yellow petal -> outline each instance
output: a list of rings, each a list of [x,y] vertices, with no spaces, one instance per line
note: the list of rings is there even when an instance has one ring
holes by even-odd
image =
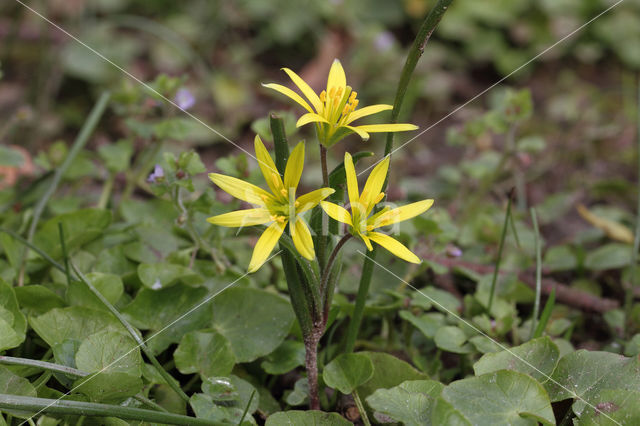
[[[303,169],[305,153],[305,146],[303,142],[299,142],[291,153],[287,161],[284,177],[284,188],[291,193],[295,194],[295,190],[296,190],[300,180]]]
[[[290,227],[292,239],[297,250],[302,256],[309,260],[313,260],[315,258],[315,254],[313,242],[310,231],[302,218],[297,217],[294,225]]]
[[[346,87],[346,78],[343,67],[338,59],[335,59],[332,65],[328,76],[327,87],[327,93],[330,93],[331,88],[335,87],[337,89],[341,88],[344,90]]]
[[[366,246],[369,252],[373,250],[373,248],[369,238],[366,235],[359,233],[359,237],[362,239]]]
[[[250,273],[257,271],[264,263],[268,258],[283,232],[285,227],[286,223],[273,222],[262,234],[255,246],[249,266],[248,271]]]
[[[302,92],[309,100],[317,112],[320,112],[322,109],[322,103],[318,96],[312,88],[300,77],[296,73],[291,70],[287,68],[282,68],[288,75],[294,83]]]
[[[381,132],[392,132],[409,131],[418,129],[418,127],[412,124],[400,123],[395,124],[378,124],[357,126],[356,128],[361,131],[370,133]]]
[[[306,113],[299,118],[296,124],[296,127],[301,127],[306,124],[314,122],[318,122],[329,123],[325,118],[315,113]]]
[[[335,192],[335,190],[331,188],[321,188],[308,193],[301,196],[297,198],[296,203],[296,212],[300,214],[313,208],[317,205],[323,200],[327,197]]]
[[[377,164],[372,171],[369,176],[360,197],[360,202],[367,213],[369,213],[373,207],[375,200],[379,194],[384,184],[387,174],[389,166],[389,155],[387,157]]]
[[[258,163],[266,182],[273,193],[279,196],[281,191],[284,187],[282,180],[274,162],[273,161],[269,153],[258,135],[256,135],[254,142],[256,156]]]
[[[279,84],[272,83],[264,84],[263,82],[262,86],[268,88],[272,89],[286,96],[295,101],[303,107],[309,112],[313,112],[313,109],[311,107],[302,97],[292,90],[286,87]]]
[[[348,124],[360,118],[370,115],[378,113],[384,111],[393,109],[393,105],[383,104],[379,104],[377,105],[373,105],[362,108],[355,111],[351,113],[345,123]]]
[[[345,152],[344,162],[347,185],[347,189],[351,210],[353,212],[360,208],[359,203],[359,193],[358,186],[357,177],[351,155],[347,152]]]
[[[270,212],[264,208],[259,208],[257,209],[248,209],[235,211],[207,218],[207,221],[216,225],[228,227],[241,227],[250,226],[268,223],[272,220]]]
[[[265,205],[265,197],[272,200],[273,196],[261,188],[237,178],[216,173],[210,173],[208,178],[223,190],[234,197],[252,204],[263,206]]]
[[[340,222],[345,223],[352,226],[352,221],[351,214],[347,210],[340,206],[336,204],[329,202],[323,201],[320,203],[323,210],[332,218]]]
[[[401,243],[388,235],[376,232],[371,232],[367,234],[370,239],[383,247],[396,256],[406,261],[413,263],[421,263],[421,260],[417,256]]]
[[[367,132],[362,130],[361,128],[365,126],[343,126],[346,128],[356,133],[360,136],[362,140],[367,141],[370,137],[370,136]]]
[[[396,223],[410,219],[423,213],[429,209],[433,205],[434,201],[433,199],[428,199],[396,208],[388,211],[375,218],[369,218],[374,220],[369,223],[373,228],[377,228],[390,225]]]

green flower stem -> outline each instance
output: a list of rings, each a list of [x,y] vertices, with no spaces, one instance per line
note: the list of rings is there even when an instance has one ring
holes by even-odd
[[[326,300],[328,285],[329,278],[333,269],[333,265],[335,261],[340,250],[344,245],[351,237],[351,234],[345,234],[339,241],[334,248],[329,258],[322,274],[320,291],[322,295],[324,300]]]
[[[99,209],[105,209],[107,206],[112,193],[115,181],[116,173],[110,172],[108,177],[104,184],[103,189],[96,207]]]
[[[373,251],[368,251],[363,266],[362,273],[357,294],[353,313],[348,327],[346,340],[345,353],[353,352],[355,345],[361,322],[363,317],[366,300],[369,290],[374,266],[374,262],[377,250],[376,246]]]
[[[90,374],[70,367],[38,360],[35,360],[24,358],[5,356],[0,356],[0,364],[9,365],[17,365],[38,368],[44,370],[61,373],[77,377],[84,377]]]
[[[327,247],[328,229],[328,224],[325,220],[322,211],[320,211],[320,234],[318,240],[318,247],[317,251],[318,261],[322,269],[326,268],[325,260]],[[322,176],[323,182],[323,187],[327,188],[330,187],[329,182],[329,177],[327,163],[327,148],[321,143],[319,143]]]
[[[27,241],[32,242],[38,224],[42,214],[49,200],[56,190],[64,174],[80,151],[86,144],[103,114],[107,106],[110,96],[109,92],[104,92],[99,98],[88,117],[63,162],[57,169],[49,186],[44,194],[39,200],[34,209],[33,216],[27,235]],[[27,245],[24,250],[22,255],[21,266],[18,281],[19,286],[23,285],[27,254],[29,249]]]
[[[370,420],[369,420],[367,415],[366,410],[357,391],[355,389],[352,394],[353,397],[362,419],[364,425],[367,426],[371,426]]]
[[[418,61],[424,52],[425,47],[435,29],[453,0],[439,0],[426,17],[420,29],[408,54],[407,59],[403,68],[396,92],[390,123],[396,123],[398,119],[408,86]],[[369,290],[377,247],[373,251],[368,253],[364,262],[363,269],[353,314],[348,329],[346,341],[346,352],[353,352],[362,319],[367,295]],[[394,133],[388,132],[385,147],[385,156],[392,154]],[[388,181],[388,174],[381,191],[386,189]]]
[[[503,249],[507,230],[511,212],[513,193],[513,189],[508,196],[507,208],[504,222],[501,234],[498,250],[497,258],[492,279],[490,294],[488,302],[487,311],[490,316],[491,314],[491,308],[492,308],[497,278],[499,272]]]
[[[189,403],[189,398],[180,387],[175,380],[162,366],[150,350],[138,332],[102,294],[94,287],[78,269],[73,262],[70,262],[72,268],[76,275],[103,304],[121,323],[133,338],[167,383],[185,402]]]
[[[46,414],[73,415],[81,415],[89,417],[115,417],[126,420],[136,420],[146,422],[188,426],[192,425],[199,426],[218,425],[212,421],[170,413],[113,405],[66,400],[59,400],[12,395],[0,394],[0,408],[5,409],[19,410],[29,412],[38,412]]]
[[[535,334],[539,315],[541,292],[541,281],[542,267],[541,250],[540,233],[535,209],[532,207],[530,210],[534,231],[536,258],[536,288],[533,314],[531,328],[531,339]]]
[[[626,315],[625,317],[628,322],[631,318],[631,313],[633,306],[633,302],[634,288],[638,285],[637,272],[636,273],[638,252],[640,249],[640,191],[638,194],[636,217],[636,225],[633,246],[630,258],[630,263],[631,283],[625,294],[625,301],[624,306]],[[636,136],[637,142],[637,149],[636,153],[638,160],[637,168],[638,178],[638,186],[640,189],[640,72],[638,75],[638,92],[637,111],[638,115],[637,120],[637,132]]]

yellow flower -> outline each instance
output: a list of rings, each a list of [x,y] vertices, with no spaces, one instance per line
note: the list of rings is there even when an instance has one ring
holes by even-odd
[[[393,254],[409,262],[420,263],[420,259],[405,246],[388,235],[373,230],[410,219],[427,211],[433,204],[434,200],[428,199],[393,209],[386,207],[370,216],[374,206],[383,199],[385,194],[381,192],[387,173],[389,165],[389,157],[387,157],[374,168],[368,178],[361,194],[359,192],[356,173],[350,153],[345,153],[344,161],[347,183],[347,190],[351,212],[333,203],[322,201],[321,205],[324,211],[331,217],[336,220],[349,225],[351,234],[363,240],[369,250],[373,250],[371,242],[372,241],[382,246]]]
[[[332,188],[322,188],[296,198],[296,191],[303,171],[304,155],[304,143],[300,142],[293,150],[287,162],[283,180],[266,148],[257,135],[254,144],[258,163],[271,192],[239,179],[211,172],[208,177],[224,191],[237,198],[258,206],[255,208],[235,211],[211,217],[206,221],[220,226],[231,227],[240,227],[265,224],[270,223],[259,239],[254,249],[248,270],[253,273],[265,263],[288,223],[290,227],[290,231],[295,247],[301,255],[310,260],[316,258],[311,234],[306,224],[300,215],[316,206],[321,201],[334,192]]]
[[[393,109],[391,105],[383,104],[373,105],[358,109],[357,92],[353,91],[351,87],[346,85],[346,77],[340,61],[335,59],[329,73],[326,90],[317,95],[305,81],[289,68],[283,68],[293,82],[307,98],[309,102],[303,99],[299,94],[284,86],[272,83],[263,86],[277,91],[295,101],[308,111],[297,122],[297,128],[309,123],[316,123],[319,141],[328,148],[351,133],[356,133],[365,141],[369,139],[369,133],[378,132],[396,132],[414,130],[419,128],[415,125],[401,123],[352,126],[352,122],[362,117]]]

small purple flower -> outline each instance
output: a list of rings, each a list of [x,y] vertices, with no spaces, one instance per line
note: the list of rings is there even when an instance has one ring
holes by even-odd
[[[148,176],[147,181],[149,184],[158,183],[158,180],[164,178],[164,171],[162,167],[158,164],[156,164],[152,173]]]
[[[383,31],[378,34],[374,40],[374,44],[377,50],[382,52],[390,50],[393,46],[395,41],[393,34],[387,31]]]
[[[191,108],[195,103],[195,98],[191,92],[185,88],[180,88],[177,92],[174,98],[174,102],[183,110],[187,110]]]
[[[446,253],[447,257],[453,258],[457,258],[462,256],[463,252],[460,248],[452,244],[448,244],[446,248]]]

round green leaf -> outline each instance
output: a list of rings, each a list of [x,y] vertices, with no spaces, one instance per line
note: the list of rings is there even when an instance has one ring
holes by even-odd
[[[480,375],[504,369],[517,371],[529,375],[541,383],[545,383],[554,370],[559,360],[559,350],[557,346],[548,336],[535,339],[516,347],[501,352],[484,354],[473,366],[476,375]]]
[[[138,275],[144,286],[153,290],[159,290],[163,288],[169,287],[179,282],[192,286],[197,286],[203,282],[202,277],[185,266],[167,263],[152,263],[154,264],[143,263],[138,266]]]
[[[16,347],[24,341],[27,324],[26,318],[19,308],[17,299],[12,286],[0,279],[0,351]]]
[[[453,382],[444,388],[441,395],[442,399],[450,404],[465,419],[471,424],[481,426],[485,425],[490,426],[502,424],[517,425],[535,425],[539,422],[546,424],[555,424],[555,419],[547,393],[539,383],[529,376],[518,372],[507,370],[501,370],[495,372]],[[435,416],[438,412],[434,410],[432,421],[436,424],[443,424]]]
[[[466,342],[467,338],[466,334],[459,328],[455,326],[446,326],[438,329],[435,335],[434,340],[437,347],[445,351],[454,353],[463,354],[470,353],[472,350],[472,346]]]
[[[373,365],[370,359],[365,355],[354,353],[346,353],[340,355],[328,364],[323,371],[322,376],[326,384],[331,387],[338,390],[344,394],[349,394],[353,392],[355,388],[367,382],[373,375]]]
[[[86,278],[111,304],[115,304],[121,297],[124,289],[122,280],[118,275],[101,273],[97,272],[88,273]],[[92,293],[85,283],[77,281],[72,281],[67,289],[66,296],[69,305],[77,305],[89,307],[96,309],[108,310],[100,300]]]
[[[213,327],[228,339],[238,362],[251,362],[261,356],[267,355],[277,348],[284,340],[288,334],[294,319],[294,314],[289,302],[280,296],[265,291],[252,288],[229,288],[213,299]]]
[[[118,372],[98,372],[77,380],[73,386],[74,390],[79,392],[89,397],[93,402],[115,403],[119,403],[136,394],[142,390],[143,384],[142,379],[126,373]]]
[[[585,267],[592,270],[601,270],[621,268],[629,264],[630,250],[628,245],[617,243],[609,243],[587,254],[584,263]]]
[[[604,390],[597,397],[592,400],[593,406],[587,406],[580,417],[580,425],[586,426],[605,425],[627,425],[640,424],[640,391]]]
[[[214,330],[202,330],[188,333],[182,338],[178,347],[174,353],[174,358],[176,366],[181,373],[186,374],[198,373],[202,376],[206,377],[215,376],[228,376],[231,372],[235,363],[235,358],[228,340],[222,335]]]
[[[374,374],[368,381],[358,387],[357,391],[361,398],[365,399],[375,391],[382,388],[391,388],[398,385],[408,380],[422,380],[430,378],[417,370],[409,364],[389,354],[380,352],[359,352],[359,354],[366,355],[372,362],[374,369]]]
[[[302,342],[294,340],[286,340],[261,363],[262,368],[269,374],[276,375],[284,374],[305,363],[305,348]]]
[[[28,315],[34,314],[39,315],[55,308],[61,308],[65,306],[65,303],[63,299],[47,287],[40,285],[26,285],[28,286],[16,287],[14,290],[21,308],[25,310]]]
[[[370,407],[375,410],[374,416],[380,413],[391,418],[395,421],[400,422],[407,426],[423,426],[431,424],[431,411],[434,400],[439,396],[445,386],[437,381],[427,380],[418,380],[414,381],[406,381],[397,386],[390,389],[379,389],[365,399]]]
[[[275,413],[268,417],[265,426],[352,426],[352,423],[348,421],[337,413],[327,413],[319,411],[287,411]]]
[[[90,336],[81,343],[75,356],[76,367],[80,370],[90,373],[101,371],[116,372],[126,373],[133,376],[140,377],[141,373],[142,360],[138,346],[130,336],[118,332],[110,331],[100,331]]]

